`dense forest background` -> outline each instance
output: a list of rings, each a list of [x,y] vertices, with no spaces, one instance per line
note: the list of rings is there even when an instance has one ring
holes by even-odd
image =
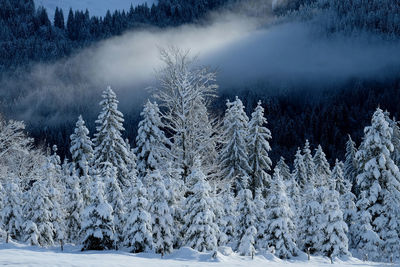
[[[99,109],[97,105],[98,100],[86,95],[82,96],[86,102],[84,106],[79,104],[64,110],[49,96],[43,97],[47,101],[46,105],[36,105],[36,103],[22,103],[18,101],[33,88],[8,81],[12,80],[24,80],[27,71],[38,64],[52,63],[71,56],[88,47],[94,46],[101,41],[128,31],[148,27],[166,28],[191,23],[206,23],[205,18],[209,12],[221,9],[241,1],[225,0],[161,0],[151,6],[145,4],[134,7],[126,11],[110,11],[103,17],[90,16],[89,11],[56,10],[54,21],[50,21],[48,12],[42,7],[36,7],[33,0],[0,0],[0,90],[1,112],[11,119],[23,109],[19,105],[33,105],[44,119],[56,110],[65,115],[62,120],[49,122],[46,119],[27,121],[28,130],[38,144],[58,144],[60,156],[67,156],[71,131],[78,115],[83,113],[90,130],[94,132],[94,120]],[[313,146],[321,144],[332,164],[336,158],[343,159],[347,133],[359,144],[363,133],[363,127],[368,124],[371,116],[377,106],[389,110],[397,119],[400,114],[400,72],[398,67],[387,71],[388,75],[373,75],[369,77],[351,77],[340,83],[329,83],[321,85],[307,83],[276,86],[265,81],[255,81],[245,86],[220,85],[219,96],[212,105],[217,114],[223,114],[226,100],[238,95],[243,101],[247,110],[252,111],[258,100],[262,100],[273,137],[270,143],[272,147],[271,157],[275,163],[281,154],[291,162],[298,146],[302,146],[307,138]],[[400,33],[400,4],[394,0],[380,1],[352,1],[292,0],[275,6],[272,12],[277,22],[297,19],[312,24],[317,24],[322,35],[353,35],[366,32],[379,36],[386,42],[397,40]],[[134,140],[137,133],[136,124],[140,120],[139,113],[142,107],[139,105],[124,111],[125,117],[125,135]],[[141,103],[146,98],[146,94],[138,96],[137,102]],[[79,79],[79,77],[69,77],[67,70],[64,79]]]

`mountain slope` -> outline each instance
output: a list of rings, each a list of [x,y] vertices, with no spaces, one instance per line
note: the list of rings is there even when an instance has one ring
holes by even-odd
[[[131,4],[134,6],[146,2],[151,5],[155,0],[35,0],[36,6],[43,6],[47,9],[50,16],[53,16],[56,7],[62,7],[65,16],[70,8],[74,10],[83,10],[88,9],[91,15],[100,16],[104,16],[107,10],[113,11],[116,10],[129,10]]]

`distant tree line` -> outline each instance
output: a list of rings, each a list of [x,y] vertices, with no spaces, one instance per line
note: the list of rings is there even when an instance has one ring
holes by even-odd
[[[71,10],[67,11],[56,8],[53,21],[50,20],[47,11],[44,7],[36,7],[33,0],[0,0],[0,56],[0,73],[37,62],[49,62],[69,55],[77,49],[85,47],[97,41],[121,34],[128,30],[145,26],[155,26],[159,27],[174,26],[195,21],[201,18],[209,11],[217,8],[232,0],[161,0],[150,6],[146,3],[133,7],[126,11],[107,11],[104,17],[90,16],[89,11]]]

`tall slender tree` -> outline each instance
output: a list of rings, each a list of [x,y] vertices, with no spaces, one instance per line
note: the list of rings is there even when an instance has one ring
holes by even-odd
[[[250,187],[254,197],[258,187],[262,190],[269,185],[270,175],[266,172],[271,170],[272,162],[268,155],[268,153],[271,149],[269,141],[272,137],[269,129],[265,127],[267,121],[264,115],[264,109],[261,104],[260,100],[255,110],[251,115],[251,119],[248,126],[248,150],[249,164],[251,168],[250,176],[251,178]]]
[[[128,179],[128,168],[130,156],[126,143],[122,137],[122,132],[124,131],[123,122],[124,122],[123,115],[118,109],[118,102],[116,95],[112,89],[109,86],[103,93],[102,97],[103,99],[100,103],[102,109],[96,121],[97,127],[96,126],[97,131],[95,135],[94,144],[94,164],[97,169],[101,168],[102,163],[107,162],[111,163],[115,167],[117,168],[117,177],[121,187],[123,188],[129,184],[126,180]]]
[[[237,195],[240,190],[244,188],[242,179],[249,176],[251,170],[249,163],[247,151],[246,138],[248,134],[248,118],[244,110],[244,107],[242,102],[237,96],[234,102],[227,102],[227,108],[224,119],[223,131],[224,142],[220,156],[221,162],[222,176],[225,181],[233,184],[235,195]]]

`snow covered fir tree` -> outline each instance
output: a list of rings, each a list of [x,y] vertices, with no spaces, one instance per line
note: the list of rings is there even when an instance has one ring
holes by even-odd
[[[102,94],[96,132],[91,136],[81,115],[71,136],[70,157],[61,161],[56,148],[44,151],[27,136],[23,122],[0,120],[0,235],[8,242],[24,242],[34,246],[48,247],[72,244],[83,250],[123,250],[135,253],[155,252],[164,256],[182,247],[218,255],[220,247],[229,247],[242,256],[251,257],[260,254],[271,253],[282,259],[290,259],[306,254],[328,257],[333,261],[352,255],[364,259],[379,261],[400,261],[400,173],[398,163],[398,123],[378,107],[372,117],[371,124],[365,128],[363,142],[357,147],[350,137],[343,157],[344,163],[338,160],[331,166],[321,146],[312,147],[306,139],[303,150],[299,148],[292,161],[281,158],[278,163],[271,160],[269,143],[274,136],[268,128],[264,113],[268,106],[261,102],[248,111],[238,97],[227,101],[225,113],[219,118],[213,111],[211,104],[217,93],[216,74],[208,69],[196,67],[187,54],[175,50],[170,54],[163,54],[165,65],[158,76],[160,86],[154,90],[152,98],[144,104],[135,144],[124,136],[124,117],[118,106],[117,94],[109,86]]]

